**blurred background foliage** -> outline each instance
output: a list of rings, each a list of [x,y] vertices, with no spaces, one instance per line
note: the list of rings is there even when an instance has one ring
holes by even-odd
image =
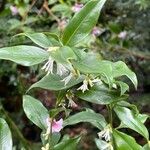
[[[89,48],[100,53],[103,59],[106,59],[114,61],[121,60],[125,61],[138,76],[139,85],[137,91],[131,88],[130,95],[131,93],[130,101],[136,104],[142,112],[150,114],[150,95],[149,91],[150,87],[150,79],[149,77],[150,71],[150,1],[149,0],[108,0],[102,12],[97,25],[86,39],[80,42],[80,46]],[[24,37],[14,36],[17,34],[23,32],[52,32],[61,34],[70,19],[88,0],[0,0],[0,47],[22,44],[33,44],[32,42]],[[32,123],[27,120],[22,110],[22,96],[30,85],[38,80],[41,75],[40,68],[38,65],[30,68],[20,66],[10,62],[0,60],[0,102],[4,108],[0,107],[0,114],[8,121],[12,128],[16,149],[20,149],[21,144],[18,139],[23,138],[25,142],[30,141],[30,143],[35,142],[39,142],[40,130],[35,127]],[[90,150],[91,149],[96,149],[91,139],[94,133],[96,136],[96,132],[90,125],[82,124],[70,129],[66,129],[66,132],[72,136],[80,133],[84,131],[85,133],[85,137],[81,143],[80,149]],[[54,94],[49,91],[36,90],[32,92],[49,108],[52,107],[55,100]],[[80,102],[80,107],[73,111],[80,110],[82,106],[88,105],[93,108],[98,112],[105,114],[105,108],[102,106],[97,106],[82,102],[77,101],[78,105]],[[135,135],[139,142],[143,144],[143,141],[140,141],[141,138]],[[20,136],[20,131],[22,132],[24,137]],[[150,124],[148,121],[146,125]],[[16,129],[18,125],[19,130]]]

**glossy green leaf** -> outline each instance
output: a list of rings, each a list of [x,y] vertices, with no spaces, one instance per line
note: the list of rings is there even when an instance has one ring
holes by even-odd
[[[69,59],[70,60],[76,59],[76,56],[74,52],[70,47],[64,46],[62,47],[61,47],[54,51],[51,51],[50,54],[53,59],[58,62],[64,64],[68,63]]]
[[[126,93],[126,91],[129,91],[129,86],[125,83],[121,81],[116,81],[115,83],[120,86],[121,94],[119,95],[122,95]]]
[[[92,103],[104,105],[119,101],[127,99],[127,95],[121,96],[120,97],[120,93],[112,89],[109,89],[108,87],[103,84],[98,84],[92,87],[88,90],[83,93],[82,91],[78,91],[76,95],[80,98],[84,100]]]
[[[144,114],[138,114],[137,117],[140,121],[144,124],[149,117],[148,115]],[[121,123],[118,128],[129,128],[121,122]]]
[[[77,79],[74,77],[71,79],[67,85],[66,86],[62,80],[64,79],[58,75],[54,74],[49,74],[51,75],[48,75],[43,78],[39,81],[32,85],[29,89],[29,90],[33,88],[41,88],[51,90],[57,91],[60,90],[67,89],[83,81],[84,79],[84,77],[77,78]]]
[[[61,137],[61,134],[57,132],[53,133],[52,134],[51,140],[50,138],[49,141],[51,144],[49,145],[55,146],[59,141]]]
[[[77,138],[67,139],[69,140],[64,140],[56,145],[57,146],[54,146],[53,150],[77,150],[77,146],[80,140],[80,137],[75,137]]]
[[[49,116],[49,114],[47,110],[40,101],[28,95],[24,95],[23,98],[23,108],[26,115],[30,120],[40,128],[44,130],[45,129],[47,128],[46,121],[46,120]]]
[[[12,138],[10,130],[5,120],[1,118],[0,119],[0,150],[12,150]]]
[[[90,0],[81,10],[79,13],[75,14],[75,15],[72,19],[68,25],[65,29],[64,33],[63,34],[62,41],[64,45],[74,46],[75,45],[83,40],[91,31],[96,24],[101,10],[106,0]]]
[[[128,67],[124,62],[120,61],[119,61],[115,63],[113,63],[113,70],[112,74],[113,72],[113,77],[115,78],[118,77],[126,75],[124,76],[126,76],[131,80],[137,90],[137,83],[138,85],[136,74],[128,68]]]
[[[52,44],[50,40],[45,34],[41,33],[21,33],[16,36],[26,36],[27,37],[36,44],[44,48],[48,48],[48,47],[52,46]]]
[[[103,150],[104,149],[105,150],[106,148],[107,146],[108,148],[108,143],[100,139],[95,139],[95,141],[96,145],[99,150]]]
[[[116,106],[115,109],[114,109],[117,115],[124,125],[125,125],[129,128],[130,128],[135,131],[142,135],[147,139],[149,139],[149,134],[146,127],[145,126],[140,120],[137,115],[136,115],[129,109],[125,107]]]
[[[148,143],[144,145],[143,150],[150,150],[150,140]]]
[[[94,112],[93,110],[87,109],[86,111],[80,112],[76,114],[71,116],[65,120],[64,121],[63,125],[65,126],[72,125],[83,122],[87,122],[92,124],[94,126],[100,129],[101,131],[107,124],[107,122],[106,122],[104,117],[100,114]]]
[[[116,149],[114,150],[142,150],[142,147],[138,144],[136,142],[134,138],[124,133],[120,132],[116,130],[113,130],[113,136],[115,143]]]
[[[91,52],[87,53],[83,51],[82,51],[79,53],[76,52],[76,54],[78,58],[76,61],[72,61],[73,66],[78,70],[83,73],[87,74],[91,73],[92,74],[98,74],[102,75],[107,78],[108,83],[111,84],[112,84],[113,80],[112,71],[113,67],[112,69],[112,62],[106,61],[101,60],[101,56],[99,54]]]
[[[0,59],[9,60],[15,62],[24,66],[30,66],[41,63],[42,62],[46,60],[47,58],[48,60],[49,55],[46,51],[40,48],[32,46],[20,45],[18,46],[8,47],[0,48]]]

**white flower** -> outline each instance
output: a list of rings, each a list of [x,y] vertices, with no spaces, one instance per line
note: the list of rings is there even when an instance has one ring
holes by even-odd
[[[54,61],[50,56],[47,62],[41,69],[46,71],[48,76],[50,73],[53,74],[53,67]]]
[[[105,129],[98,133],[98,135],[100,139],[103,138],[106,140],[104,141],[108,141],[107,142],[111,140],[111,131],[109,127],[106,127]]]
[[[48,142],[45,146],[46,147],[42,147],[41,150],[49,150],[50,146]]]
[[[127,31],[123,31],[119,33],[118,38],[122,39],[122,40],[126,39],[127,35]]]
[[[73,74],[71,73],[62,80],[60,81],[65,82],[65,85],[67,85],[73,76]]]
[[[86,79],[83,81],[83,85],[78,88],[77,90],[82,90],[83,94],[86,90],[90,90],[88,88],[88,81]]]
[[[95,85],[93,84],[99,82],[101,83],[102,81],[100,79],[96,78],[92,80],[88,79],[90,80],[88,80],[89,84],[91,87]]]
[[[63,65],[59,63],[57,63],[57,74],[61,76],[67,73],[68,71],[68,69]]]

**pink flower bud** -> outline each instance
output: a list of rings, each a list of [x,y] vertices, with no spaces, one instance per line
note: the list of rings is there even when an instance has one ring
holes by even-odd
[[[55,132],[60,132],[63,127],[63,119],[61,119],[58,121],[54,120],[52,123],[52,133]]]
[[[83,6],[83,4],[82,4],[74,3],[76,4],[72,7],[72,11],[75,13],[80,11]]]
[[[123,40],[126,39],[127,35],[127,32],[125,31],[123,31],[118,34],[118,38],[123,39]]]
[[[12,15],[17,15],[18,13],[19,12],[17,7],[15,6],[10,6],[10,8]]]
[[[52,121],[51,118],[48,118],[46,119],[47,125],[48,126],[48,129],[49,131],[47,133],[50,133],[51,125],[52,124],[52,133],[54,133],[54,132],[60,132],[63,127],[63,119],[62,118],[60,120],[57,121],[55,119]],[[51,123],[52,122],[52,123]]]
[[[103,32],[100,28],[96,27],[94,27],[92,31],[92,35],[97,36],[98,36]]]

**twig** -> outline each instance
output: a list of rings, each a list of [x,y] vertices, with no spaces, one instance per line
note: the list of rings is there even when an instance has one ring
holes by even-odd
[[[59,25],[60,23],[60,21],[58,17],[54,15],[48,5],[48,4],[47,0],[45,0],[43,6],[43,7],[49,14],[50,15],[56,20]]]
[[[37,1],[38,0],[33,0],[29,8],[25,13],[22,19],[23,23],[25,21],[27,17],[29,12],[35,4]]]

